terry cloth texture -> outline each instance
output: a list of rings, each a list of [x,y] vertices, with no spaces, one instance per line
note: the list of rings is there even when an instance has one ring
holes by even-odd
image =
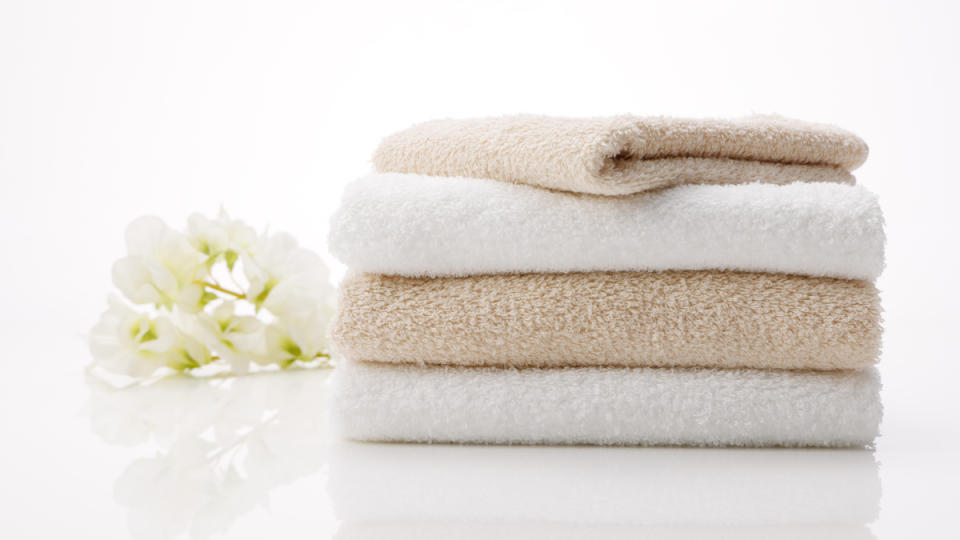
[[[491,118],[430,121],[385,137],[372,158],[377,171],[447,176],[470,176],[530,184],[561,190],[607,195],[619,195],[687,183],[730,184],[759,182],[781,184],[798,181],[854,183],[851,172],[864,162],[869,151],[864,141],[851,133],[829,125],[808,123],[776,116],[755,116],[731,120],[624,116],[583,119],[522,115]]]
[[[682,449],[650,448],[638,453],[634,448],[462,446],[458,445],[389,445],[340,442],[332,446],[328,489],[338,518],[345,522],[390,523],[401,521],[446,523],[453,522],[480,522],[661,525],[864,524],[877,519],[880,494],[878,467],[873,454],[866,450],[837,449],[812,452],[802,449]]]
[[[637,367],[658,366],[833,370],[861,368],[875,363],[881,343],[879,294],[871,282],[774,274],[701,271],[672,271],[664,272],[600,272],[557,274],[487,275],[456,278],[415,278],[366,274],[350,274],[341,285],[338,314],[330,332],[339,351],[352,360],[404,363],[528,367],[613,366]]]
[[[465,178],[454,179],[404,174],[375,174],[350,183],[331,224],[330,251],[351,269],[372,273],[429,276],[535,272],[561,272],[603,270],[686,270],[719,269],[787,273],[874,280],[882,272],[884,257],[883,217],[875,196],[861,187],[827,184],[708,186],[682,186],[657,192],[614,198],[557,192],[485,179]]]
[[[726,370],[643,368],[593,368],[527,369],[432,367],[342,361],[335,373],[332,418],[342,436],[353,440],[380,441],[547,444],[747,446],[807,446],[844,447],[869,445],[876,437],[882,412],[879,398],[880,382],[876,369],[825,373],[763,370]]]

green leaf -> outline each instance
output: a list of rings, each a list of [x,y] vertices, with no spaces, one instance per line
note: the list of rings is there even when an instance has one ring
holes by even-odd
[[[168,362],[167,366],[177,371],[182,372],[199,367],[200,366],[199,362],[195,359],[185,350],[181,349],[174,352],[175,357]]]
[[[152,323],[149,328],[143,335],[140,340],[141,343],[158,339],[155,329]]]
[[[283,350],[289,354],[295,359],[300,357],[303,354],[301,349],[294,341],[287,339],[283,346]]]
[[[253,300],[255,306],[258,310],[264,301],[265,301],[272,290],[273,287],[277,284],[276,280],[271,279],[264,287],[260,294],[255,298]]]
[[[233,250],[227,250],[224,254],[225,259],[229,270],[232,271],[235,264],[239,257],[239,255]]]

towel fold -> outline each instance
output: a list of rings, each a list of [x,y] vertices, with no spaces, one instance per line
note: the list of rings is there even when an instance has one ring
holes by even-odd
[[[716,184],[761,182],[779,184],[798,181],[854,183],[850,173],[865,161],[868,151],[866,144],[854,134],[829,125],[808,123],[775,116],[756,116],[731,120],[625,116],[581,119],[522,115],[491,118],[430,121],[385,137],[372,158],[377,171],[449,176],[469,176],[531,184],[554,189],[606,195],[619,195],[686,183]]]
[[[343,437],[367,441],[449,442],[552,444],[749,446],[812,446],[839,447],[868,445],[875,439],[881,415],[879,376],[874,367],[862,371],[822,373],[757,370],[727,370],[640,368],[501,369],[409,366],[346,361],[340,364],[334,375],[332,419]]]
[[[415,278],[366,274],[350,274],[341,285],[338,312],[330,333],[339,351],[353,360],[405,363],[529,367],[606,366],[645,367],[658,366],[834,370],[867,367],[876,361],[880,343],[880,308],[877,290],[870,282],[776,274],[701,271],[672,271],[664,272],[599,272],[558,274],[486,275],[455,278]]]
[[[330,227],[329,250],[351,269],[373,273],[430,276],[533,272],[561,272],[603,270],[687,270],[720,269],[787,273],[874,280],[883,269],[884,249],[883,218],[875,196],[861,187],[826,184],[711,186],[683,186],[645,194],[615,198],[564,193],[484,179],[468,178],[455,179],[403,174],[375,174],[350,183]]]

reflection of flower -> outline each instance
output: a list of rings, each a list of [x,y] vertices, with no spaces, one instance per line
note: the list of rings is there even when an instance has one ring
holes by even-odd
[[[198,214],[190,215],[187,234],[170,229],[159,217],[141,217],[129,225],[126,235],[128,255],[114,264],[113,283],[135,309],[120,299],[111,299],[110,307],[92,333],[91,348],[96,365],[110,372],[144,379],[165,368],[183,372],[214,362],[228,366],[233,373],[244,374],[254,365],[273,365],[285,368],[298,362],[328,361],[326,330],[332,311],[333,289],[329,282],[328,270],[319,256],[299,246],[291,235],[280,233],[258,235],[251,227],[221,211],[217,218],[209,219]]]
[[[197,539],[228,530],[238,516],[269,503],[269,490],[317,471],[326,457],[322,408],[327,370],[295,370],[248,377],[170,377],[124,389],[116,389],[91,376],[89,382],[92,393],[88,409],[94,431],[110,444],[147,445],[154,453],[132,462],[115,482],[116,501],[129,509],[130,530],[136,538],[168,538],[186,532]]]

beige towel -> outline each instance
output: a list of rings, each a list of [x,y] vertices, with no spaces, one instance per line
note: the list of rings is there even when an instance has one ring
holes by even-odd
[[[862,368],[876,361],[880,343],[880,305],[877,291],[870,282],[778,274],[699,271],[672,271],[668,272],[603,272],[552,274],[487,275],[434,279],[364,274],[348,275],[341,287],[339,313],[330,331],[339,351],[352,360],[473,366],[551,367],[568,366],[661,366],[828,370]]]
[[[483,119],[439,120],[420,124],[385,138],[372,158],[377,171],[446,176],[480,177],[536,185],[560,190],[607,195],[619,195],[686,183],[700,184],[822,182],[855,183],[851,172],[865,161],[868,151],[865,142],[851,133],[829,125],[807,123],[775,116],[756,116],[733,120],[689,119],[626,116],[580,119],[522,115]]]

